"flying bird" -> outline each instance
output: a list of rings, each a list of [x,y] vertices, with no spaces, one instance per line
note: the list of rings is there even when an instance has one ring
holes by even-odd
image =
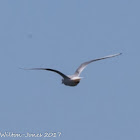
[[[54,72],[62,76],[63,77],[62,81],[62,85],[63,84],[67,86],[76,86],[78,83],[79,85],[79,83],[82,78],[83,77],[80,77],[81,72],[82,72],[87,65],[91,63],[96,61],[105,59],[115,57],[122,54],[123,53],[119,53],[117,54],[111,55],[100,58],[95,59],[82,63],[77,69],[74,74],[69,76],[70,75],[66,75],[61,72],[60,71],[48,68],[38,68],[24,69],[27,70],[45,70]]]

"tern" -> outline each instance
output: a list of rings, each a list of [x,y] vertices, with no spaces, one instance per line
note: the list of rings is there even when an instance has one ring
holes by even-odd
[[[105,59],[115,57],[122,54],[123,53],[119,53],[117,54],[109,55],[107,56],[95,59],[82,63],[77,69],[73,75],[66,75],[59,71],[54,69],[46,68],[38,68],[24,69],[27,70],[45,70],[54,72],[62,76],[63,77],[62,81],[62,85],[63,84],[67,86],[76,86],[78,83],[79,85],[79,83],[82,78],[83,77],[80,77],[81,72],[84,70],[87,65],[91,63],[96,61]]]

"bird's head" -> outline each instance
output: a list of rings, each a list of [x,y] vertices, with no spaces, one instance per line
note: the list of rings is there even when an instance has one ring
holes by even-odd
[[[74,78],[70,78],[73,80],[80,80],[84,77],[72,77]]]

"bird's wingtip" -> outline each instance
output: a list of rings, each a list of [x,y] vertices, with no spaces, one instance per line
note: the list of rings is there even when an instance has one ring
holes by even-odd
[[[17,68],[24,70],[25,70],[25,68],[19,67]]]
[[[33,68],[29,69],[30,68],[25,68],[19,67],[19,69],[24,70],[35,70]]]
[[[114,54],[114,56],[122,55],[122,53],[116,53],[118,54]]]

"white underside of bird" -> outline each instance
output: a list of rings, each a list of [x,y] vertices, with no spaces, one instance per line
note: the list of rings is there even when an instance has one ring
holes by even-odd
[[[122,54],[123,53],[119,53],[117,54],[111,55],[100,58],[95,59],[82,63],[75,72],[74,74],[69,76],[64,74],[61,72],[57,70],[46,68],[38,68],[24,69],[27,70],[46,70],[51,71],[57,73],[63,77],[62,82],[62,84],[65,84],[67,86],[76,86],[78,83],[79,85],[79,83],[82,78],[83,77],[80,77],[81,72],[82,72],[87,65],[91,63],[96,61],[105,59],[114,57]]]

